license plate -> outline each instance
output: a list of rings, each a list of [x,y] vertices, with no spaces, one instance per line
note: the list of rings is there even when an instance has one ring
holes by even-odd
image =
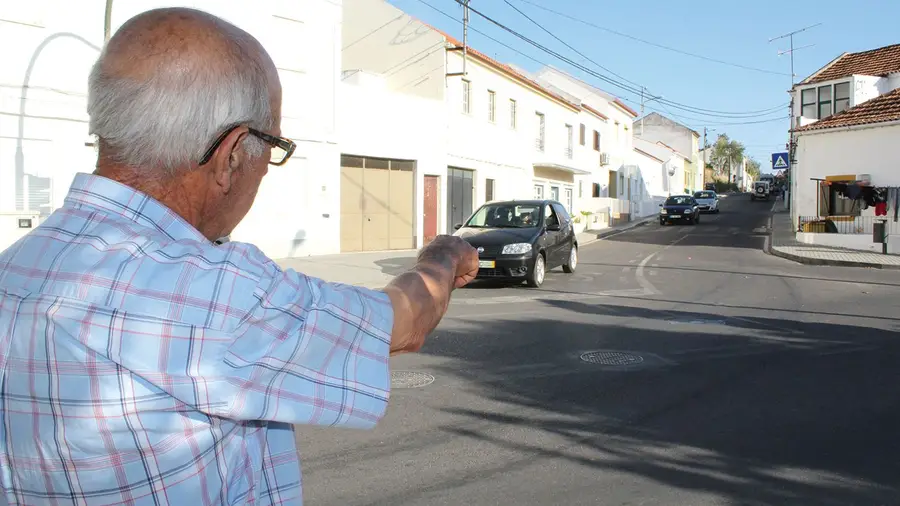
[[[670,217],[674,219],[677,219],[681,217],[681,215],[671,215]]]
[[[480,260],[479,263],[479,267],[482,268],[495,268],[495,261],[491,260]]]

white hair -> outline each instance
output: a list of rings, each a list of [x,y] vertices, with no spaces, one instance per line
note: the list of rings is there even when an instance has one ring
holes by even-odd
[[[238,125],[245,125],[264,131],[270,130],[274,125],[267,74],[262,64],[261,49],[252,37],[229,30],[231,49],[215,55],[226,60],[210,64],[186,62],[175,56],[169,58],[156,56],[161,62],[148,79],[140,80],[106,73],[103,64],[107,54],[106,47],[89,75],[88,108],[90,133],[97,136],[115,161],[137,168],[162,169],[171,175],[179,168],[198,162],[214,140],[226,129]],[[250,158],[261,156],[265,146],[261,139],[248,135],[243,145]]]

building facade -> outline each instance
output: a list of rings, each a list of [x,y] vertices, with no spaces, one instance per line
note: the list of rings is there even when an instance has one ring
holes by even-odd
[[[105,26],[105,0],[78,1],[3,2],[0,6],[0,43],[5,49],[0,74],[0,249],[9,245],[61,205],[76,172],[92,172],[96,162],[95,142],[88,134],[86,107],[88,74],[101,49],[106,31],[113,33],[126,20],[142,11],[170,4],[159,1],[117,0],[112,6],[109,26]],[[283,85],[283,134],[299,144],[289,164],[270,168],[251,211],[231,239],[252,242],[274,258],[338,251],[339,233],[335,226],[339,186],[336,111],[336,86],[340,76],[341,5],[330,0],[311,0],[300,3],[283,0],[263,3],[251,10],[239,2],[196,0],[181,4],[201,9],[234,23],[257,37],[274,59]],[[296,51],[297,47],[316,47],[317,51]]]

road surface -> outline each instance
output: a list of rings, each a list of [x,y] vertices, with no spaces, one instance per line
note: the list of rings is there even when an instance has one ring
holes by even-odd
[[[394,388],[387,416],[373,432],[305,427],[298,430],[306,503],[313,506],[412,505],[868,505],[900,503],[900,272],[800,265],[762,253],[770,204],[735,195],[723,200],[720,215],[704,215],[698,226],[660,226],[655,222],[583,247],[575,275],[553,270],[540,290],[482,285],[457,291],[450,312],[420,353],[391,360],[399,384],[415,388]]]

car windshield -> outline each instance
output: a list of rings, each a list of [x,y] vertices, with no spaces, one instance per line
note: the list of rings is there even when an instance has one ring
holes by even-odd
[[[686,206],[692,204],[691,197],[685,196],[674,196],[668,198],[665,202],[665,206]]]
[[[700,199],[714,199],[717,195],[713,192],[706,191],[702,191],[700,192],[696,192],[694,195],[695,198]]]
[[[486,205],[479,209],[468,221],[465,225],[466,227],[481,228],[531,228],[536,227],[539,220],[540,212],[540,206],[536,205],[522,205],[498,203]]]

